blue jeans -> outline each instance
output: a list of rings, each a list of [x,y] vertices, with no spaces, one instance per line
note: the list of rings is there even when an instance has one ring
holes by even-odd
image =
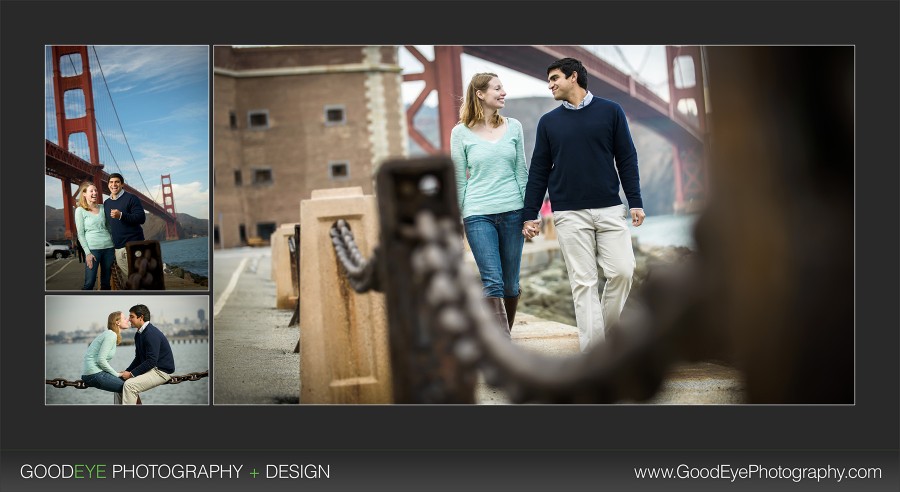
[[[519,275],[524,241],[524,237],[521,232],[523,224],[521,209],[497,214],[468,216],[464,220],[466,235],[480,273],[485,297],[517,297],[519,293]]]
[[[81,379],[84,381],[86,386],[121,394],[125,381],[118,377],[104,371],[101,371],[91,375],[82,375]]]
[[[81,290],[93,290],[96,282],[97,274],[97,270],[100,269],[101,290],[110,290],[111,267],[115,259],[114,252],[114,248],[105,248],[101,249],[92,249],[91,253],[95,258],[93,264],[93,268],[88,268],[85,262],[85,282]]]

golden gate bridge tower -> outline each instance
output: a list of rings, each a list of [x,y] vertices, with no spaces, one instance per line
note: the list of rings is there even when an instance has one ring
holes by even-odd
[[[177,217],[175,210],[174,197],[172,191],[172,186],[170,174],[161,176],[161,184],[163,201],[163,205],[166,212],[170,214],[173,218]],[[166,222],[166,240],[174,240],[178,239],[177,226],[177,219],[170,222]]]

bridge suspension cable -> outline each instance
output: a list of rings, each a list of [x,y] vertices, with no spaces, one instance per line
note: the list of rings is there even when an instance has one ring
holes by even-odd
[[[104,84],[117,122],[121,131],[126,146],[140,178],[146,190],[148,196],[153,196],[143,177],[129,144],[122,125],[105,76],[95,46],[92,45],[91,48],[97,61],[97,66]],[[158,196],[155,196],[153,200],[159,202]]]
[[[644,69],[645,69],[650,57],[651,51],[654,48],[650,45],[647,45],[644,55],[643,59],[638,69],[637,74],[639,77],[643,73]]]

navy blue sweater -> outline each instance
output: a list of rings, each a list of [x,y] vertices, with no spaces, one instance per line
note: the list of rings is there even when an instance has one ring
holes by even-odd
[[[574,210],[609,207],[623,203],[619,197],[620,180],[630,207],[642,208],[637,155],[624,112],[617,103],[595,96],[587,106],[577,110],[571,110],[561,106],[543,115],[539,121],[524,202],[524,217],[530,220],[536,219],[547,190],[554,211]]]
[[[124,248],[127,242],[145,240],[141,224],[145,223],[146,217],[145,212],[138,198],[135,195],[122,191],[117,199],[108,198],[104,203],[105,215],[115,249]],[[118,219],[111,218],[111,209],[116,209],[122,212],[122,217]]]
[[[145,373],[155,367],[168,374],[174,373],[175,369],[173,354],[169,343],[164,334],[157,328],[148,322],[143,332],[135,333],[135,357],[126,370],[131,372],[134,377]]]

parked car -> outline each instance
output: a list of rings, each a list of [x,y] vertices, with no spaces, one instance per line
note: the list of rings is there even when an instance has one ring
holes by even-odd
[[[68,257],[70,254],[70,250],[68,246],[64,245],[51,244],[51,243],[45,241],[45,246],[46,258],[54,257],[58,259]]]

